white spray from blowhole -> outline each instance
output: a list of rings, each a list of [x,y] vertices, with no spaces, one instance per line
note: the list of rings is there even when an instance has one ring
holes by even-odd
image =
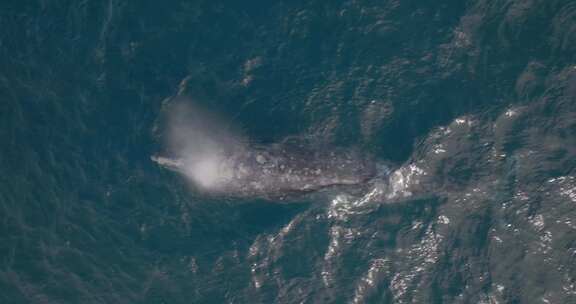
[[[235,176],[233,159],[229,156],[243,153],[247,148],[247,141],[240,131],[229,122],[187,100],[178,100],[165,105],[164,114],[163,136],[169,157],[155,156],[152,159],[161,165],[180,172],[187,177],[196,187],[206,191],[217,192],[223,184],[230,182]]]

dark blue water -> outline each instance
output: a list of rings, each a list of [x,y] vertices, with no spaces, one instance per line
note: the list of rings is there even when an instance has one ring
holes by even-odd
[[[576,2],[565,0],[500,1],[176,1],[2,1],[0,9],[0,303],[575,303],[576,295]],[[222,117],[255,145],[267,147],[290,136],[315,142],[322,149],[360,151],[391,170],[382,178],[350,187],[334,187],[284,200],[267,197],[233,197],[196,191],[188,179],[151,161],[150,156],[167,152],[164,109],[178,96]]]

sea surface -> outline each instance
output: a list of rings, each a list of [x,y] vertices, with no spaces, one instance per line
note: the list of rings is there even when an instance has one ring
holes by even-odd
[[[483,303],[576,303],[576,0],[467,0],[231,1],[139,0],[25,1],[0,1],[0,303]],[[197,191],[183,175],[167,170],[150,158],[166,152],[163,111],[176,96],[182,96],[233,126],[254,144],[266,146],[294,137],[318,143],[319,149],[361,151],[388,169],[382,181],[282,198],[218,195]]]

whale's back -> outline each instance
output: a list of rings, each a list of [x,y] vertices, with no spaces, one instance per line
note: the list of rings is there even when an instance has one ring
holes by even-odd
[[[242,196],[257,195],[264,195],[288,193],[309,192],[332,186],[343,185],[354,185],[363,183],[372,178],[376,175],[376,167],[374,161],[369,157],[353,149],[331,148],[316,147],[308,145],[292,144],[276,144],[269,146],[259,146],[231,156],[229,163],[232,167],[233,177],[223,181],[222,186],[218,191]]]

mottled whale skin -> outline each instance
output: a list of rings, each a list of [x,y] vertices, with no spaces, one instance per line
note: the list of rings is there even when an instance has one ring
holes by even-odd
[[[357,185],[364,184],[383,172],[377,168],[375,161],[370,157],[354,149],[319,147],[287,141],[266,146],[252,146],[248,148],[229,151],[219,156],[194,157],[193,159],[158,157],[152,159],[164,167],[181,173],[191,178],[199,190],[212,194],[234,197],[248,197],[283,198],[316,191],[328,187]]]

